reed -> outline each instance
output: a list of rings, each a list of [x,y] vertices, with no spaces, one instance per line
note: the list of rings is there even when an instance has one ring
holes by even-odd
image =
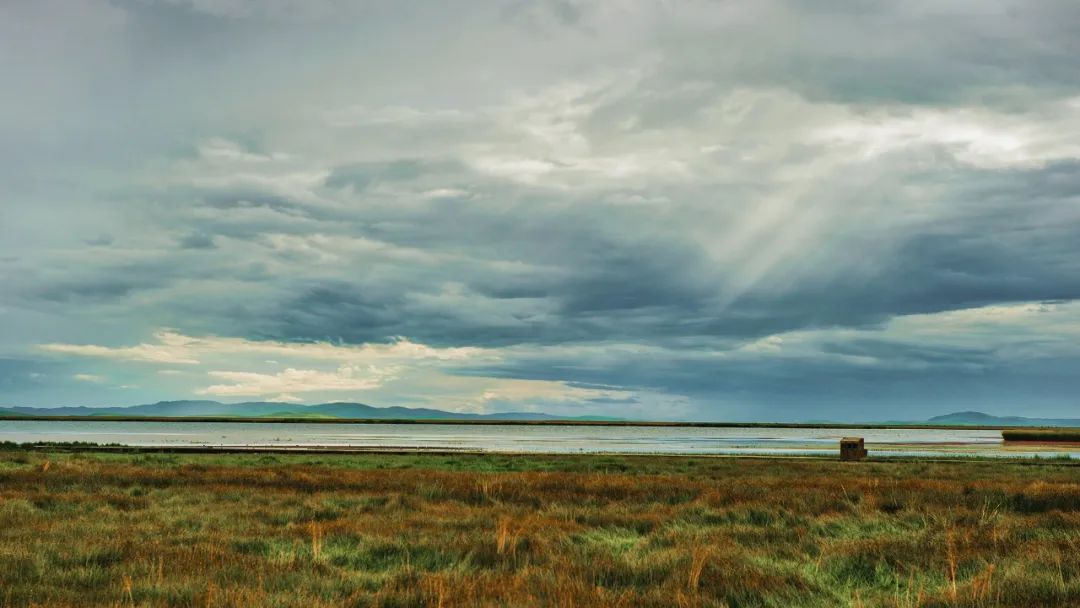
[[[71,453],[0,450],[0,607],[310,606],[455,607],[513,606],[762,608],[855,606],[897,608],[1050,607],[1080,605],[1080,557],[1074,531],[1080,528],[1080,468],[1067,462],[1017,463],[866,462],[854,467],[830,461],[590,456],[354,455],[212,455]]]
[[[513,547],[511,542],[510,525],[509,518],[504,518],[500,519],[497,525],[496,538],[496,554],[502,556],[512,552]]]
[[[691,557],[691,563],[689,573],[687,586],[691,593],[697,593],[699,589],[701,576],[708,558],[708,553],[707,549],[698,547],[693,550]]]
[[[321,559],[322,555],[323,541],[323,529],[321,524],[317,522],[311,522],[309,526],[311,542],[311,551],[312,559],[317,561]]]
[[[947,575],[949,585],[948,590],[950,601],[955,604],[957,597],[957,557],[955,543],[954,533],[951,529],[946,532]]]

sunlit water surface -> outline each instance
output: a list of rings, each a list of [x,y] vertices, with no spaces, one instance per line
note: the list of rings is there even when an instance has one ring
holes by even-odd
[[[232,447],[350,448],[549,453],[753,454],[835,454],[840,436],[863,436],[873,456],[1069,456],[1080,458],[1079,445],[1004,445],[997,430],[744,428],[706,428],[603,426],[483,426],[436,424],[349,424],[277,423],[0,421],[0,440],[20,443],[43,442],[87,442],[159,447],[183,446]]]

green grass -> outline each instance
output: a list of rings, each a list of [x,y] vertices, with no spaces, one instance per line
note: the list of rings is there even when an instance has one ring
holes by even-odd
[[[590,456],[179,454],[51,453],[10,448],[0,452],[0,606],[515,606],[890,607],[1075,606],[1080,598],[1080,468],[1066,463],[843,462],[757,459]]]

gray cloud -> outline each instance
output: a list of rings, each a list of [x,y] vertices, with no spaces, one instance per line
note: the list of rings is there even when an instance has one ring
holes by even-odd
[[[202,232],[193,232],[180,238],[180,246],[185,249],[214,249],[216,246],[213,236]]]
[[[159,328],[263,340],[384,342],[398,336],[440,347],[479,346],[507,352],[505,361],[454,370],[461,377],[556,381],[646,391],[650,394],[583,397],[645,410],[687,404],[694,416],[852,416],[857,403],[926,401],[928,414],[989,396],[1003,407],[1037,382],[1042,408],[1061,410],[1078,387],[1065,377],[1072,354],[1044,358],[1040,373],[1025,360],[996,358],[996,338],[965,327],[955,344],[916,344],[875,334],[900,319],[1003,304],[1080,299],[1080,150],[1073,134],[1080,130],[1080,11],[1071,2],[919,2],[900,5],[803,3],[530,2],[392,3],[194,1],[109,3],[81,0],[66,14],[17,2],[0,10],[0,53],[0,75],[12,107],[0,120],[0,255],[0,322],[20,330],[0,339],[0,353],[17,358],[63,331],[100,343],[126,344]],[[713,356],[775,337],[817,331],[835,333],[798,360],[776,354],[736,360]],[[633,344],[645,354],[593,358],[575,348]]]

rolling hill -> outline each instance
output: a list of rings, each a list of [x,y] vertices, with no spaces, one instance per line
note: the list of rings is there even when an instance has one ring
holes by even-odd
[[[1025,427],[1030,426],[1051,426],[1080,427],[1080,418],[1031,418],[1015,416],[1002,417],[975,411],[964,411],[929,418],[926,422],[930,424],[955,425],[1009,426]]]
[[[19,416],[125,416],[148,417],[258,417],[313,418],[463,420],[619,420],[615,418],[591,416],[571,417],[529,412],[512,412],[485,414],[459,413],[427,408],[387,407],[377,407],[359,403],[337,402],[312,405],[293,405],[276,402],[251,402],[228,404],[205,400],[182,400],[123,407],[64,407],[50,408],[12,407],[0,409],[0,414]]]

